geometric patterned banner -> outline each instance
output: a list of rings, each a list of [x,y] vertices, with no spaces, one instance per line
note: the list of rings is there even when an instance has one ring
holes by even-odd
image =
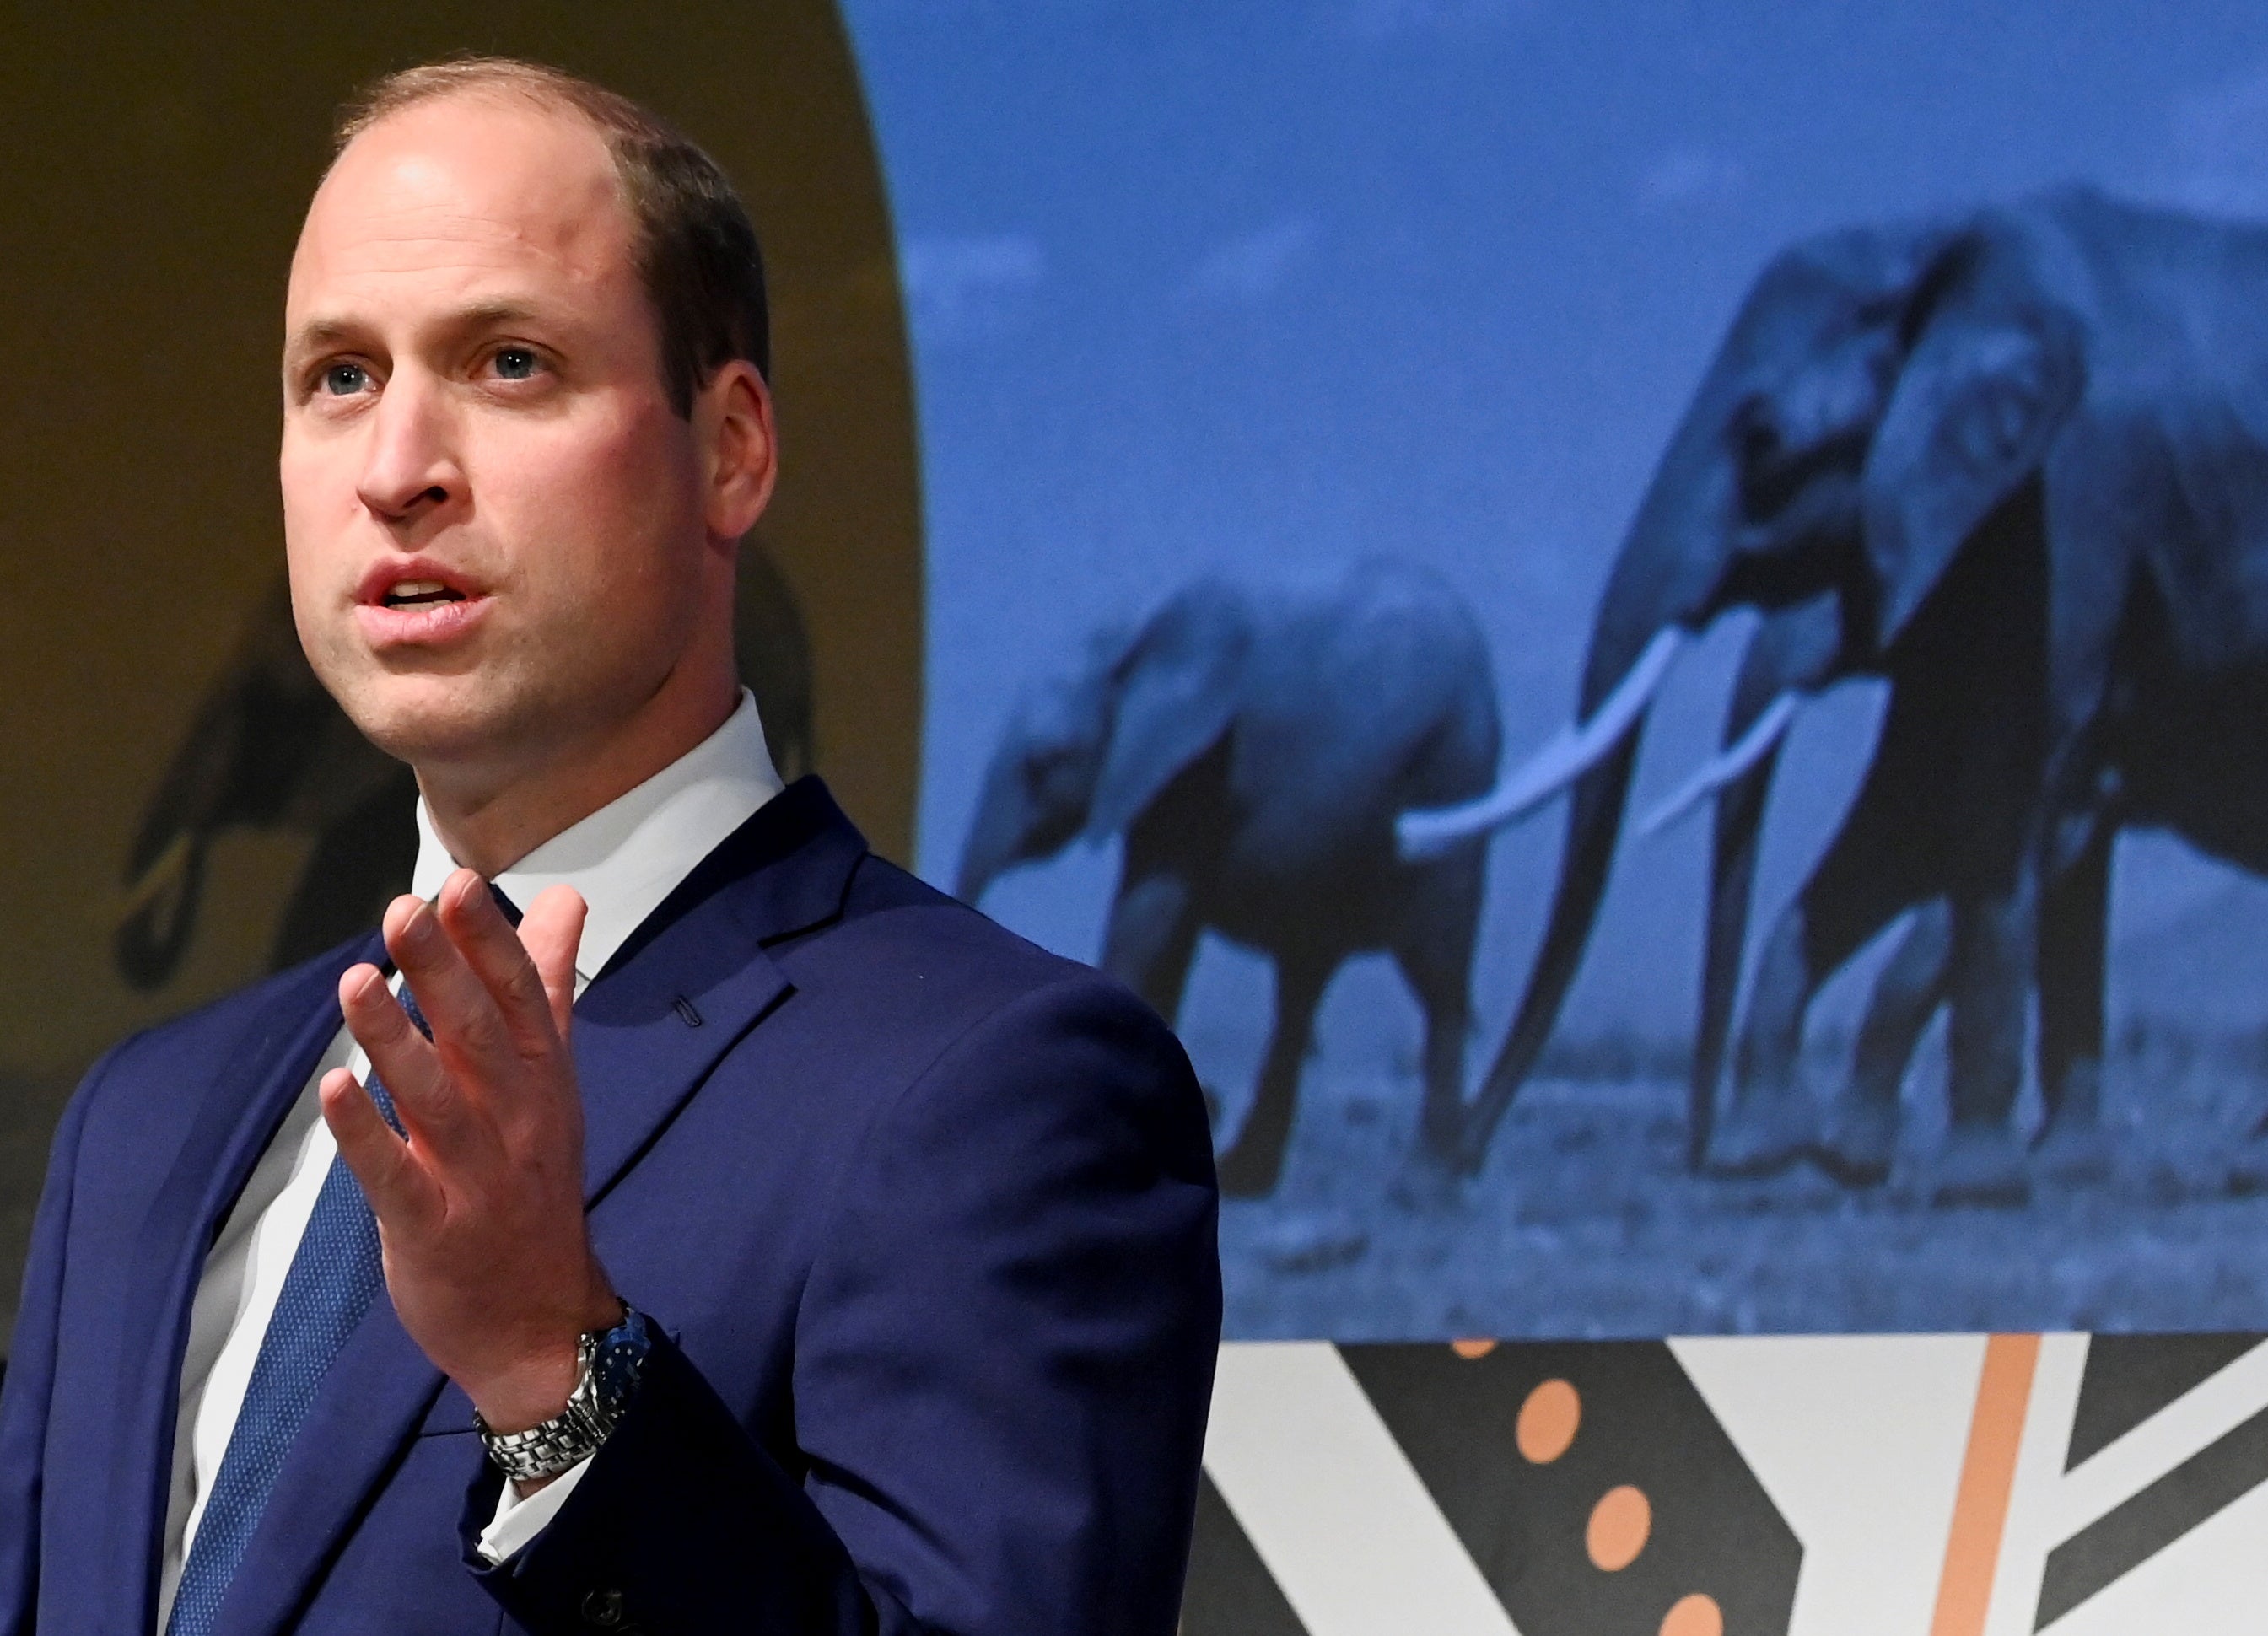
[[[1224,1347],[1183,1622],[1186,1636],[1355,1636],[1402,1629],[1439,1636],[2128,1636],[2139,1631],[2223,1636],[2258,1631],[2268,1582],[2268,1345],[2256,1336],[2051,1336],[1743,1338],[1659,1343],[1251,1344]]]

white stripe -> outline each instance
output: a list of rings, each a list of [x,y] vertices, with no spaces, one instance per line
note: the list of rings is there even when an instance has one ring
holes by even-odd
[[[1803,1548],[1803,1559],[1786,1636],[1928,1636],[1984,1348],[1982,1335],[1890,1336],[1736,1337],[1671,1340],[1670,1349]]]
[[[2250,1350],[2088,1458],[2066,1476],[2060,1485],[2056,1512],[2056,1537],[2066,1539],[2144,1489],[2268,1406],[2268,1342]]]
[[[1310,1636],[1518,1636],[1514,1625],[1335,1347],[1326,1343],[1247,1343],[1225,1345],[1220,1355],[1205,1456],[1207,1471]]]

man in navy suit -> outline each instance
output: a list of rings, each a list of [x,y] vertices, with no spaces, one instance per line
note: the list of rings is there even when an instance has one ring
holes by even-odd
[[[755,236],[714,166],[633,105],[550,70],[472,60],[397,75],[349,120],[293,258],[287,300],[281,472],[295,618],[315,668],[361,728],[419,776],[418,879],[373,936],[119,1046],[92,1071],[58,1130],[0,1409],[0,1632],[1167,1632],[1174,1628],[1219,1312],[1211,1153],[1199,1091],[1164,1026],[1107,980],[1030,947],[873,856],[814,779],[782,790],[732,664],[733,559],[772,490],[775,449]],[[194,394],[187,369],[154,377],[152,391]]]

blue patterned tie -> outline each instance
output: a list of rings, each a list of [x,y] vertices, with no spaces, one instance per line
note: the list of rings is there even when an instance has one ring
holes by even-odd
[[[356,1178],[341,1157],[328,1172],[279,1296],[249,1379],[247,1392],[186,1561],[166,1629],[166,1636],[207,1636],[328,1366],[361,1319],[383,1284],[379,1237],[373,1214]],[[393,1100],[373,1071],[366,1079],[366,1089],[388,1123],[401,1131]],[[430,1038],[431,1031],[406,984],[399,995],[409,1018]],[[515,925],[520,916],[508,898],[490,886],[499,907]]]

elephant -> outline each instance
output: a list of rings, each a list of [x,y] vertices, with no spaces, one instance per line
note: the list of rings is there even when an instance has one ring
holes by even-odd
[[[1074,841],[1123,836],[1123,858],[1100,962],[1170,1021],[1177,1016],[1200,934],[1208,930],[1270,957],[1276,974],[1275,1020],[1248,1111],[1218,1167],[1223,1190],[1238,1198],[1267,1196],[1279,1181],[1317,1007],[1336,970],[1357,952],[1388,951],[1425,1013],[1421,1141],[1447,1155],[1461,1126],[1469,987],[1485,869],[1485,841],[1476,837],[1415,864],[1397,858],[1393,827],[1400,811],[1473,798],[1490,786],[1501,747],[1490,648],[1469,608],[1438,578],[1409,567],[1372,561],[1327,589],[1256,588],[1208,578],[1174,593],[1129,639],[1101,642],[1080,674],[1028,691],[991,757],[960,861],[956,894],[972,904],[1011,866],[1053,856]]]
[[[2029,1195],[2028,1156],[2012,1125],[2036,982],[2047,1141],[2098,1152],[2104,944],[2111,843],[2121,826],[2160,825],[2245,868],[2268,866],[2268,229],[2126,203],[2076,186],[1956,216],[1826,233],[1783,251],[1754,284],[1663,454],[1612,569],[1594,623],[1574,721],[1477,801],[1403,814],[1396,831],[1406,854],[1462,843],[1569,792],[1568,836],[1547,929],[1516,1018],[1466,1119],[1462,1162],[1474,1166],[1548,1037],[1605,892],[1643,721],[1683,645],[1732,609],[1757,609],[1786,659],[1767,654],[1734,707],[1729,748],[1698,781],[1719,792],[1719,863],[1694,1089],[1695,1159],[1733,1173],[1764,1174],[1826,1148],[1835,1168],[1871,1176],[1881,1145],[1837,1158],[1793,1072],[1805,1015],[1822,985],[1876,934],[1913,912],[1891,989],[1868,1020],[1887,1054],[1941,1001],[1948,1010],[1950,1122],[1929,1190],[1940,1202],[2014,1203]],[[1723,1116],[1708,1128],[1721,1046],[1705,1038],[1706,1018],[1732,1003],[1740,930],[1727,913],[1771,768],[1769,748],[1820,684],[1861,673],[1890,683],[1881,738],[1849,818],[1763,947]],[[1864,1096],[1846,1085],[1828,1128],[1880,1127],[1880,1085]]]
[[[1940,660],[1926,643],[1900,649],[1886,667],[1869,672],[1842,641],[1839,601],[1830,596],[1773,614],[1749,643],[1727,704],[1724,750],[1643,824],[1652,833],[1711,793],[1718,799],[1698,1027],[1691,1072],[1689,1163],[1728,1175],[1771,1172],[1802,1143],[1836,1179],[1859,1187],[1887,1180],[1897,1145],[1899,1093],[1915,1049],[1948,992],[1954,850],[1943,836],[1922,845],[1942,767],[1939,747],[1955,741],[1970,698],[1935,684]],[[1764,1100],[1741,1145],[1712,1147],[1712,1119],[1739,980],[1761,827],[1782,737],[1793,721],[1795,698],[1867,673],[1890,683],[1880,746],[1849,814],[1765,947],[1737,1068],[1737,1084],[1787,1089]],[[2101,1033],[2100,1015],[2075,1028],[2059,1025],[2101,995],[2110,827],[2098,828],[2087,866],[2057,875],[2036,951],[2035,986],[2050,1024],[2040,1037],[2047,1120],[2039,1141],[2045,1166],[2064,1181],[2098,1180],[2110,1170],[2100,1125],[2100,1061],[2066,1060],[2058,1053]],[[1909,924],[1877,977],[1858,1034],[1848,1087],[1815,1131],[1811,1109],[1793,1091],[1813,986],[1804,980],[1800,940],[1845,917],[1852,947],[1904,912]]]
[[[135,988],[158,989],[174,974],[195,932],[209,850],[220,835],[236,828],[305,835],[313,842],[271,943],[269,969],[291,966],[373,925],[388,900],[406,887],[416,859],[415,780],[409,769],[367,741],[321,687],[298,642],[286,584],[279,578],[262,597],[235,650],[194,711],[188,731],[144,808],[126,860],[126,897],[113,935],[117,970]],[[753,538],[742,549],[736,604],[736,644],[742,674],[755,695],[776,766],[789,779],[810,770],[814,755],[809,642],[795,597],[767,550]]]

